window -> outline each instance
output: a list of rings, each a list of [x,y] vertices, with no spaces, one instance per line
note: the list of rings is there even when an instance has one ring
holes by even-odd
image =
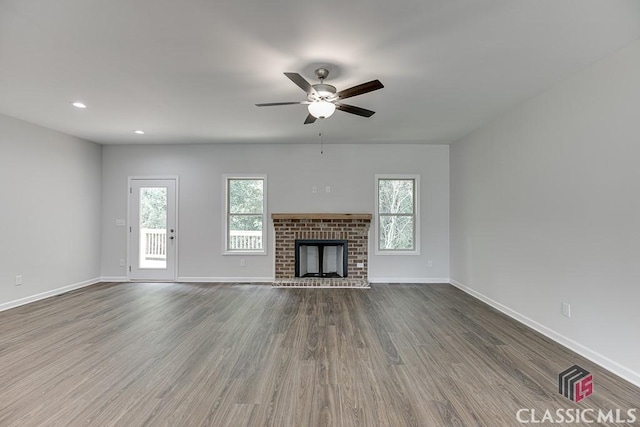
[[[250,176],[252,177],[226,177],[226,238],[225,253],[256,253],[265,254],[266,226],[266,177]]]
[[[376,249],[376,254],[419,254],[419,219],[418,214],[419,175],[376,175],[376,192],[377,196],[376,219],[377,244]]]

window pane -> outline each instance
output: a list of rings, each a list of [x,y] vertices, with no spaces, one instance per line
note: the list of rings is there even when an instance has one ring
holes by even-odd
[[[399,213],[412,214],[414,211],[414,179],[379,179],[379,192],[378,196],[379,204],[379,213]]]
[[[379,227],[379,249],[384,250],[410,250],[414,249],[414,220],[413,216],[405,216],[381,215]]]
[[[263,234],[262,229],[263,225],[262,222],[263,218],[262,215],[229,215],[229,250],[244,250],[263,249],[263,245],[262,238]]]
[[[262,215],[247,215],[231,214],[229,220],[230,225],[229,229],[231,230],[262,231]]]
[[[263,208],[263,179],[229,179],[229,207],[230,213],[243,213],[262,214]]]
[[[228,199],[227,226],[227,250],[263,250],[264,224],[264,178],[229,178],[227,182]]]

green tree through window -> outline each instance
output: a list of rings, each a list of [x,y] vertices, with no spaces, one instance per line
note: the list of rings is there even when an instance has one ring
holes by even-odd
[[[163,187],[156,188],[150,187],[141,188],[140,215],[140,227],[148,229],[165,229],[167,221],[166,215],[167,213],[167,189]]]
[[[228,210],[227,215],[227,250],[232,251],[263,251],[264,205],[264,178],[228,178],[227,183]]]

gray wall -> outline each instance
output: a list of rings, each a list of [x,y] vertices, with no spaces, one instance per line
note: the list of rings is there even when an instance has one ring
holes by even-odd
[[[111,278],[126,277],[125,269],[119,266],[119,260],[126,257],[126,229],[115,226],[115,220],[127,216],[127,176],[179,175],[179,278],[183,280],[243,280],[272,278],[274,274],[273,241],[272,223],[269,215],[268,255],[264,256],[242,256],[246,261],[246,267],[240,267],[239,256],[223,256],[223,216],[224,212],[223,173],[265,173],[268,179],[268,213],[305,212],[341,212],[374,213],[374,175],[378,173],[421,174],[421,254],[417,256],[376,256],[371,252],[369,274],[372,279],[423,282],[429,280],[447,280],[449,269],[449,228],[449,146],[391,144],[363,145],[325,145],[324,154],[320,154],[320,145],[269,144],[265,145],[219,144],[213,145],[165,145],[103,146],[103,218],[102,275]],[[318,188],[317,194],[310,191],[314,185]],[[331,193],[324,192],[326,185],[331,187]],[[430,259],[434,267],[427,267]]]
[[[0,198],[2,205],[0,212],[2,243],[0,247],[0,309],[49,295],[63,288],[67,289],[98,280],[100,273],[101,175],[101,146],[19,120],[0,115]],[[16,275],[23,275],[23,285],[14,286]]]
[[[451,278],[469,291],[640,385],[640,336],[637,329],[640,324],[640,181],[640,41],[561,83],[451,147]],[[561,302],[571,303],[571,319],[561,315]]]

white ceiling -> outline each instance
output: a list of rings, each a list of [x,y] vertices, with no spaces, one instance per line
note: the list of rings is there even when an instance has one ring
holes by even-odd
[[[565,78],[640,38],[640,0],[247,0],[0,0],[0,113],[101,143],[316,142],[321,129],[326,142],[386,142],[451,143]],[[300,105],[259,108],[254,103],[304,100],[306,94],[281,73],[298,72],[313,83],[313,70],[317,64],[329,64],[332,72],[327,81],[340,90],[375,78],[383,81],[384,89],[349,99],[349,103],[378,112],[368,119],[338,111],[328,119],[305,126],[306,108]],[[70,107],[70,101],[81,100],[89,106],[85,111]],[[146,135],[133,135],[133,129],[144,129]]]

